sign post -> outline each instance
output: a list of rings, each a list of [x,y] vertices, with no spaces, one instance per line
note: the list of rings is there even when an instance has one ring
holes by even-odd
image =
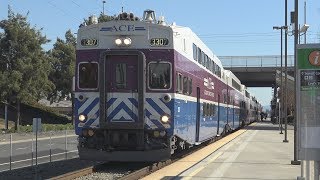
[[[319,164],[320,158],[320,145],[319,141],[320,133],[320,110],[319,112],[320,104],[320,44],[298,44],[297,47],[297,55],[298,63],[296,68],[297,75],[296,92],[297,104],[296,102],[297,118],[298,141],[297,145],[298,151],[298,159],[303,160],[311,160],[315,161],[315,166]],[[316,175],[319,177],[319,174]]]
[[[34,143],[36,143],[35,147],[36,145],[35,149],[36,163],[36,168],[38,165],[38,158],[37,160],[38,152],[38,132],[40,132],[42,128],[41,127],[41,118],[33,118],[33,132],[35,132],[36,142]]]

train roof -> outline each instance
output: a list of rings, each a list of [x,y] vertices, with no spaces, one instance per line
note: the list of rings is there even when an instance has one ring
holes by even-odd
[[[206,54],[222,69],[223,69],[223,67],[221,62],[219,59],[213,52],[198,36],[195,32],[194,32],[188,27],[177,25],[175,24],[177,23],[171,23],[173,24],[168,26],[171,28],[172,28],[173,32],[178,35],[187,37],[192,40],[192,42],[200,48]]]
[[[78,31],[78,36],[98,37],[97,32],[101,33],[109,30],[104,28],[111,28],[109,24],[120,24],[124,22],[129,22],[133,23],[137,26],[144,26],[150,28],[156,28],[169,31],[175,36],[182,36],[198,46],[208,56],[223,70],[222,64],[218,57],[212,52],[194,32],[188,27],[176,25],[176,23],[168,24],[165,21],[163,15],[156,19],[154,11],[150,10],[145,10],[142,19],[136,17],[131,13],[122,13],[115,17],[111,20],[106,22],[98,22],[97,17],[93,16],[89,17],[90,25],[88,25],[85,23],[81,24]],[[121,31],[121,35],[132,35],[128,30],[127,32]],[[83,48],[78,44],[82,44],[79,41],[77,44],[79,49]],[[135,35],[142,35],[145,31],[139,31],[141,32]],[[102,34],[102,36],[107,36],[106,34]],[[84,48],[88,50],[88,47]],[[91,34],[88,32],[91,31]],[[115,34],[118,32],[114,32]],[[135,27],[138,28],[140,27]]]

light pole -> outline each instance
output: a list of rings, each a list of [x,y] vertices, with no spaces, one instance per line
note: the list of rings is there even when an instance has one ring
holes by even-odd
[[[304,24],[301,28],[300,27],[298,31],[299,37],[299,43],[297,44],[300,44],[300,36],[304,35],[305,36],[304,39],[304,44],[306,44],[306,34],[309,27],[309,25],[308,24]],[[304,34],[301,34],[302,33]]]
[[[297,69],[297,51],[296,47],[298,43],[298,38],[300,38],[300,33],[304,33],[306,34],[306,32],[309,27],[309,25],[305,24],[300,28],[302,29],[298,29],[298,0],[295,0],[295,4],[294,23],[294,72],[295,78],[294,85],[295,105],[297,101],[297,95],[296,97],[297,89],[297,76],[298,78],[296,67]],[[298,118],[297,113],[298,109],[296,108],[295,107],[294,116],[294,160],[291,161],[291,164],[294,165],[300,165],[300,161],[297,160],[297,119]],[[305,44],[306,42],[306,36],[305,37]]]
[[[287,45],[288,39],[287,41],[288,33],[286,29],[285,34],[285,82],[284,91],[285,89],[284,96],[284,110],[285,126],[285,137],[283,141],[284,142],[288,143],[289,142],[287,138],[287,106],[288,108],[287,99],[287,72],[288,74],[287,67]],[[285,0],[285,25],[287,28],[287,0]]]
[[[304,24],[306,24],[306,1],[304,1]],[[304,38],[304,44],[306,44],[306,33],[305,31]],[[306,28],[306,30],[307,30],[307,29]]]
[[[296,69],[297,65],[296,45],[298,44],[299,29],[298,28],[298,0],[295,0],[295,6],[294,4],[295,9],[294,14],[294,75],[295,79],[294,84],[294,93],[295,97],[294,100],[296,105],[297,99],[296,92],[297,92],[296,88],[297,82],[297,73]],[[300,161],[297,160],[297,150],[296,145],[297,145],[296,141],[297,123],[297,108],[295,108],[294,123],[294,160],[291,161],[291,164],[294,165],[300,165]]]
[[[287,30],[287,26],[275,26],[274,25],[273,30],[279,30],[279,28],[281,33],[280,37],[281,41],[280,40],[281,44],[281,61],[280,78],[281,78],[280,83],[281,88],[280,89],[280,95],[281,93],[280,99],[280,103],[279,103],[280,105],[279,110],[280,112],[279,119],[281,127],[280,128],[280,134],[283,134],[282,129],[282,125],[283,111],[283,107],[285,106],[281,106],[284,104],[283,101],[284,98],[282,97],[284,96],[283,89],[283,83],[282,79],[283,75],[283,51],[282,46],[283,48],[282,42],[283,38],[282,36],[283,34],[282,29]]]

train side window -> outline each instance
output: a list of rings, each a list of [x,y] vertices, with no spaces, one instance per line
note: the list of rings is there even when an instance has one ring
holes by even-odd
[[[78,72],[78,76],[79,82],[78,84],[80,89],[97,89],[98,87],[98,63],[80,63],[79,65]]]
[[[183,77],[183,94],[188,94],[188,77]]]
[[[127,76],[126,71],[127,73],[126,68],[127,70],[126,65],[127,64],[121,63],[117,64],[116,65],[116,88],[118,89],[122,89],[126,88],[127,84]]]
[[[182,93],[183,87],[183,81],[182,74],[178,73],[177,72],[176,85],[177,83],[176,88],[177,86],[176,92],[181,93]]]
[[[201,52],[201,61],[203,66],[205,67],[205,54],[202,50]]]
[[[192,94],[192,80],[193,79],[189,78],[189,87],[188,85],[189,89],[189,95]]]
[[[207,116],[207,103],[204,102],[203,105],[203,116]]]
[[[203,66],[207,68],[206,66],[207,62],[207,56],[204,52],[203,55]]]
[[[176,73],[176,92],[179,92],[180,88],[179,75],[179,73]]]
[[[152,62],[150,63],[149,64],[149,88],[152,89],[170,89],[171,87],[171,65],[170,63],[162,62]]]
[[[216,112],[216,105],[214,103],[212,106],[212,116],[215,116]]]
[[[213,60],[212,63],[211,70],[214,75],[215,73],[215,64]]]
[[[200,48],[198,47],[197,53],[198,57],[198,63],[201,64],[202,64],[202,52]]]
[[[196,62],[197,60],[197,47],[193,42],[193,58]]]
[[[217,64],[215,67],[215,73],[218,77],[219,74],[218,72],[219,70],[219,66]]]
[[[211,70],[210,69],[210,66],[211,60],[206,54],[207,60],[207,64],[206,65],[207,69]]]
[[[212,69],[213,62],[209,57],[209,68],[207,68],[211,71],[209,72],[213,72]]]
[[[208,109],[208,115],[211,116],[212,116],[212,104],[209,104]]]
[[[218,77],[221,77],[221,69],[219,65],[218,67],[217,65],[218,69],[217,73]]]

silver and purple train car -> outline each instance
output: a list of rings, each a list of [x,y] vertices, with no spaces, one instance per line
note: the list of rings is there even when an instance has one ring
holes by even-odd
[[[175,25],[166,25],[163,16],[156,20],[155,13],[151,10],[146,10],[141,21],[132,14],[123,13],[111,21],[99,23],[93,19],[93,25],[79,27],[77,38],[76,65],[74,109],[76,133],[79,137],[78,149],[80,158],[101,161],[160,161],[168,159],[173,153],[202,143],[219,135],[240,127],[254,120],[254,109],[256,105],[244,86],[232,72],[224,70],[220,61],[200,39],[188,28]]]

